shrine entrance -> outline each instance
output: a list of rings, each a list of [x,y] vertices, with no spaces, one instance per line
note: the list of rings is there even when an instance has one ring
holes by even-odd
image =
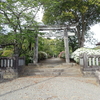
[[[37,35],[35,39],[36,43],[35,41],[34,54],[33,60],[34,58],[33,62],[35,65],[38,61],[38,36],[43,37],[50,38],[51,37],[55,37],[59,39],[63,38],[64,40],[65,54],[66,63],[70,63],[69,56],[69,49],[68,36],[74,36],[75,35],[76,25],[54,25],[50,26],[44,25],[39,25],[38,28],[39,28],[39,32],[46,33],[42,35]],[[29,30],[33,31],[35,30],[31,28]]]

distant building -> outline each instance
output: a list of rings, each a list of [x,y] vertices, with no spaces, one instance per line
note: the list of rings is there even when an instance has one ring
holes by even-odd
[[[100,42],[99,42],[95,45],[100,46]]]

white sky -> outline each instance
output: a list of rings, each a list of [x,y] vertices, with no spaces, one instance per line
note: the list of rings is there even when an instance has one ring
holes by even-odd
[[[95,25],[91,27],[90,31],[91,31],[95,34],[94,37],[96,39],[100,42],[100,22],[99,24],[95,24]]]
[[[38,12],[35,19],[37,22],[42,22],[43,12],[44,12],[42,8],[41,7],[39,12],[38,10]]]
[[[90,32],[94,33],[93,37],[96,41],[97,42],[93,44],[95,45],[91,45],[91,43],[85,43],[85,47],[92,48],[96,47],[96,45],[95,44],[99,42],[100,42],[100,23],[96,24],[90,27],[92,28],[88,31],[92,31]]]
[[[97,46],[95,44],[99,42],[100,42],[100,23],[99,23],[97,24],[96,24],[92,26],[91,26],[89,31],[90,31],[94,34],[93,37],[96,41],[94,44],[94,46],[92,43],[92,46],[90,42],[86,43],[85,41],[85,47],[89,48],[93,48]]]

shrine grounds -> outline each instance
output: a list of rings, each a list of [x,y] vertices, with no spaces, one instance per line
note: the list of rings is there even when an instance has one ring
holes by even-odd
[[[80,70],[80,67],[76,65],[72,66],[66,66],[64,63],[64,62],[57,64],[59,63],[53,63],[51,64],[52,61],[49,60],[50,63],[45,63],[46,66],[45,67],[42,61],[41,64],[41,68],[37,67],[27,66],[22,70],[22,73],[19,78],[17,78],[13,80],[7,81],[0,83],[0,100],[100,100],[100,86],[97,82],[97,81],[95,77],[87,77],[83,76]],[[46,77],[44,73],[45,71],[49,73],[49,71],[52,71],[51,76],[47,75]],[[56,59],[51,59],[56,62],[60,62]],[[34,70],[36,70],[35,74],[32,74]],[[39,74],[39,72],[41,73],[43,74]],[[54,70],[53,68],[50,67],[54,67]],[[60,72],[58,71],[59,69],[60,71]],[[37,71],[38,68],[38,73]],[[47,60],[46,62],[48,62]],[[53,71],[51,70],[53,69]],[[63,68],[63,72],[62,70]],[[50,68],[47,68],[48,67]],[[60,73],[57,73],[58,72]]]

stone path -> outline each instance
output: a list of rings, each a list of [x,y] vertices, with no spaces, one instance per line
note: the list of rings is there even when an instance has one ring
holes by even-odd
[[[0,86],[0,100],[100,100],[100,88],[98,84],[96,84],[95,80],[92,78],[74,77],[39,77],[27,76],[29,77],[24,77],[18,78],[14,80],[5,83],[1,83]]]
[[[21,73],[21,77],[18,78],[10,81],[8,82],[0,83],[0,100],[100,100],[100,87],[96,81],[96,79],[94,78],[88,77],[90,78],[83,77],[79,66],[74,64],[68,65],[65,64],[64,60],[62,60],[57,58],[55,59],[51,59],[44,61],[40,62],[40,64],[36,66],[27,66],[22,69]],[[41,74],[36,74],[39,73]]]
[[[58,65],[66,62],[65,61],[64,59],[56,58],[50,58],[52,59],[47,59],[39,62],[39,63],[44,64],[45,64],[48,65],[46,64]]]
[[[39,65],[35,66],[27,66],[23,68],[22,69],[20,73],[21,76],[31,76],[29,75],[33,76],[31,75],[46,76],[82,76],[82,74],[80,70],[80,66],[74,63],[70,64],[66,64],[64,60],[59,58],[51,58],[53,59],[49,59],[39,62]]]

